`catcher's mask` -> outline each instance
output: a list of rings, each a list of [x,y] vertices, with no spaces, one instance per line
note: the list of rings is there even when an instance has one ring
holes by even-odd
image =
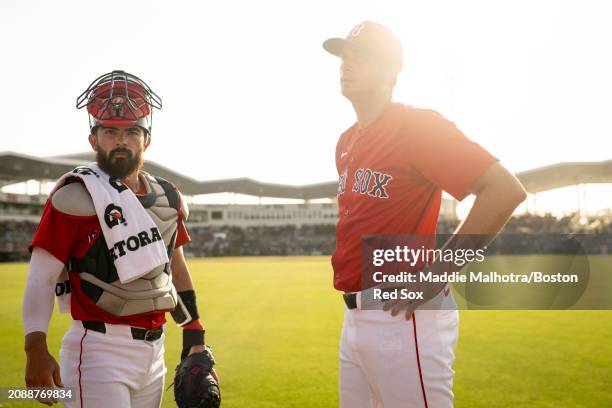
[[[132,126],[138,126],[144,129],[147,135],[151,134],[153,108],[161,109],[162,105],[161,98],[141,79],[124,71],[116,70],[101,76],[94,80],[84,92],[77,99],[76,104],[77,110],[87,106],[89,117],[91,133],[95,133],[97,127],[102,126],[110,127],[115,126],[125,127]]]

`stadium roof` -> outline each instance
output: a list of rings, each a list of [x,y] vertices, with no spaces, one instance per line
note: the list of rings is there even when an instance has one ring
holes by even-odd
[[[195,195],[228,192],[263,197],[306,199],[331,198],[336,196],[337,181],[298,186],[268,183],[261,182],[247,178],[204,181],[196,180],[151,161],[145,163],[146,171],[172,181],[185,195]],[[561,163],[516,173],[528,192],[535,193],[572,185],[594,183],[612,183],[612,160],[597,162],[575,162]],[[12,184],[29,180],[54,180],[75,167],[96,160],[93,152],[75,154],[57,157],[40,158],[12,152],[1,152],[0,157],[0,185]]]
[[[582,184],[601,183],[612,183],[612,160],[596,162],[565,162],[537,168],[517,173],[517,176],[523,184],[526,190],[531,193],[535,193],[567,186]]]
[[[146,161],[144,169],[152,174],[172,181],[184,195],[196,195],[228,192],[263,197],[303,199],[332,198],[336,196],[337,182],[295,186],[261,182],[246,178],[241,178],[205,181],[196,180],[151,161]],[[58,157],[40,158],[12,152],[1,152],[0,157],[0,185],[8,185],[33,179],[40,180],[54,180],[78,166],[95,161],[95,156],[93,152],[75,154]]]

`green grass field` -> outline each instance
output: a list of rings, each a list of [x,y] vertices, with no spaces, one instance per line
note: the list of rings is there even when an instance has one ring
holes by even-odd
[[[327,257],[261,258],[190,260],[189,265],[198,291],[200,310],[207,328],[207,341],[213,346],[222,383],[223,408],[312,408],[337,406],[337,354],[343,308],[341,298],[331,287],[331,266]],[[457,407],[612,407],[612,311],[461,311],[460,335],[456,353],[454,389]],[[4,284],[0,288],[0,368],[0,387],[23,386],[25,356],[22,349],[21,301],[28,265],[22,264],[0,264]],[[171,321],[166,342],[167,385],[172,381],[173,371],[179,356],[180,330]],[[51,325],[48,343],[54,355],[58,355],[60,340],[69,322],[69,317],[55,313]],[[163,407],[175,407],[170,389],[165,392]],[[35,403],[16,404],[0,403],[0,406],[43,406]]]

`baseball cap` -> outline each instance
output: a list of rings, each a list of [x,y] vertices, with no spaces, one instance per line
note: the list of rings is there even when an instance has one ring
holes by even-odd
[[[353,47],[391,63],[398,64],[398,71],[401,70],[403,62],[401,42],[392,32],[388,27],[372,21],[365,21],[352,28],[345,38],[330,38],[323,42],[323,48],[330,53],[336,56],[340,56],[346,47]]]

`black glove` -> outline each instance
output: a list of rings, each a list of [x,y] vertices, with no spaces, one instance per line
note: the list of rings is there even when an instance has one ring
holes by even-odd
[[[179,408],[218,408],[221,402],[221,398],[219,386],[211,373],[212,368],[215,363],[211,350],[208,347],[204,352],[196,353],[190,355],[183,359],[175,369],[174,390],[175,400]]]

